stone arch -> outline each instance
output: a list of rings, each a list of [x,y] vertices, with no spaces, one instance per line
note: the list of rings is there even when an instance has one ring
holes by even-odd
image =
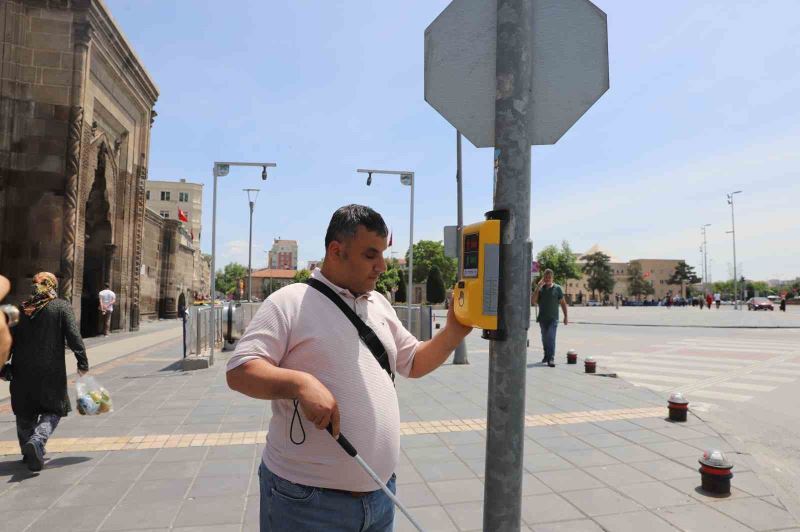
[[[111,283],[113,278],[112,263],[114,252],[112,213],[113,203],[110,199],[113,191],[109,191],[109,184],[113,182],[112,177],[114,168],[108,168],[114,161],[107,144],[103,142],[94,150],[93,171],[89,174],[92,178],[91,185],[86,192],[83,221],[83,245],[81,307],[81,334],[85,337],[95,336],[102,332],[98,295],[106,283]]]

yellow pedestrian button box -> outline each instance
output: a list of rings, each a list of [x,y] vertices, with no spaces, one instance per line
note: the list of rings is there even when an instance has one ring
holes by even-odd
[[[463,270],[454,290],[453,301],[454,312],[457,319],[461,324],[483,329],[487,331],[496,331],[498,327],[498,304],[500,273],[500,253],[501,219],[491,219],[463,227],[461,252]]]

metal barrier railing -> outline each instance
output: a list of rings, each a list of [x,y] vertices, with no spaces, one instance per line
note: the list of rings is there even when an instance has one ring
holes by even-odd
[[[188,308],[184,322],[184,348],[183,350],[184,358],[189,355],[199,355],[210,348],[212,339],[211,327],[212,309],[210,305],[205,305],[201,306],[193,306]],[[222,322],[224,307],[218,304],[213,310],[217,317],[214,338],[214,343],[215,347],[220,346],[223,338],[223,324]]]
[[[411,312],[411,325],[409,330],[418,340],[423,341],[432,339],[433,319],[433,307],[426,305],[412,305]],[[404,326],[408,327],[408,305],[395,305],[394,308],[397,315]]]
[[[222,305],[218,305],[215,309],[217,316],[215,347],[225,344],[232,345],[240,339],[260,307],[261,303],[237,302],[227,302]],[[211,306],[195,306],[189,308],[184,325],[184,358],[190,354],[199,354],[210,348],[210,332]],[[411,308],[411,326],[409,330],[416,338],[422,341],[431,339],[433,330],[433,310],[431,306],[416,305]],[[407,327],[408,306],[393,306],[402,324]]]

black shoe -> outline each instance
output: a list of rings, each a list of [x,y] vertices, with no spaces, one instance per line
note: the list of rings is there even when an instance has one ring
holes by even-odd
[[[42,470],[44,464],[43,453],[34,442],[30,441],[23,446],[23,453],[24,459],[30,471],[38,472]]]
[[[548,366],[552,368],[553,367],[555,367],[555,363],[552,361],[548,361]]]
[[[542,359],[541,364],[545,364],[547,363],[547,359],[546,357]]]

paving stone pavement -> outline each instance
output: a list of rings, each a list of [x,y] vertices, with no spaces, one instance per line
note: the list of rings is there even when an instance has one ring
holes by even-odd
[[[96,367],[97,378],[113,393],[115,412],[97,417],[68,416],[57,429],[44,472],[31,474],[13,453],[0,457],[0,508],[5,509],[0,531],[79,530],[156,530],[249,531],[258,529],[258,496],[257,469],[270,416],[269,405],[229,391],[224,376],[225,353],[211,369],[183,373],[178,363],[178,342],[136,351],[106,367]],[[620,380],[582,374],[580,366],[559,365],[553,369],[538,364],[542,351],[530,348],[527,380],[522,529],[538,531],[623,531],[800,530],[800,525],[759,479],[750,456],[739,454],[706,423],[694,415],[685,425],[667,422],[663,396]],[[398,495],[427,530],[481,530],[482,520],[486,403],[489,346],[475,333],[469,338],[470,366],[446,365],[422,380],[397,382],[404,432],[398,472]],[[698,456],[710,445],[728,451],[735,464],[732,494],[726,498],[713,498],[699,489]],[[0,452],[14,453],[15,430],[13,415],[0,412]],[[398,512],[396,531],[412,530],[409,522]]]

